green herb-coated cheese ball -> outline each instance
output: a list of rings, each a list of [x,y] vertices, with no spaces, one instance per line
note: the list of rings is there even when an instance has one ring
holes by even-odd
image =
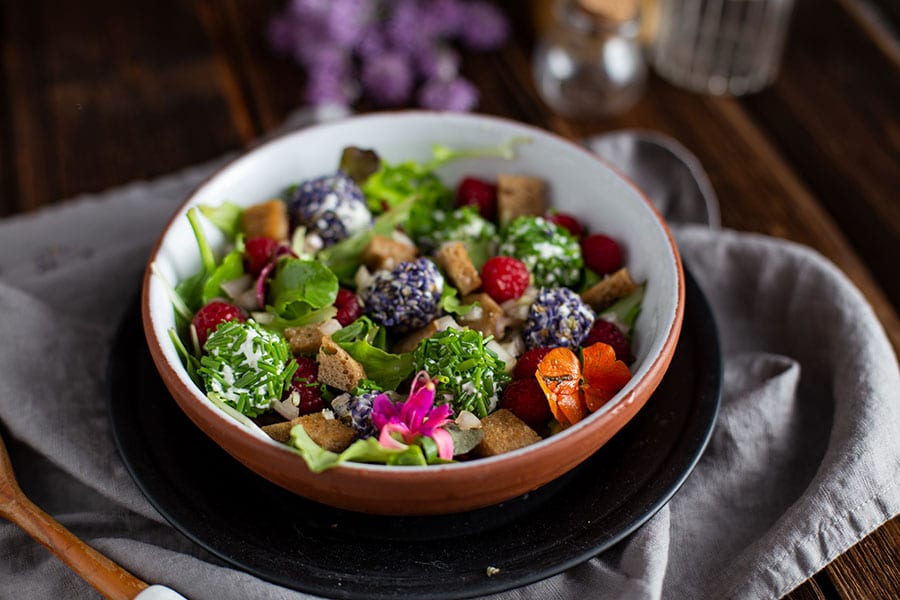
[[[273,402],[280,400],[284,390],[296,368],[288,342],[281,335],[265,330],[255,321],[249,320],[245,322],[232,321],[221,324],[208,338],[204,347],[206,353],[201,359],[201,365],[197,372],[203,380],[208,393],[216,393],[221,400],[248,416],[256,416],[269,409]]]
[[[501,233],[501,241],[498,251],[498,255],[515,257],[523,262],[531,273],[534,285],[538,287],[577,287],[581,277],[583,262],[580,246],[576,238],[564,228],[541,217],[531,216],[521,216],[510,223]]]

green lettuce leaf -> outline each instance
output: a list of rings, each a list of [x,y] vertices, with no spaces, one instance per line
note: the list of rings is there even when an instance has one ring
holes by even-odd
[[[363,316],[333,334],[331,338],[364,367],[367,377],[382,389],[396,389],[412,372],[414,367],[412,353],[395,354],[387,352],[384,328],[377,325],[367,317]]]
[[[225,201],[220,205],[215,207],[206,205],[200,205],[199,208],[203,215],[226,235],[230,239],[235,238],[241,230],[241,219],[243,212],[243,208],[235,203]]]
[[[242,235],[238,235],[235,248],[223,258],[221,263],[215,268],[204,283],[202,292],[201,305],[205,305],[215,298],[227,297],[227,295],[221,287],[223,283],[237,279],[245,274],[243,263],[244,247]]]
[[[325,266],[316,261],[288,258],[280,260],[275,270],[275,274],[269,285],[269,296],[272,300],[272,305],[277,315],[285,320],[294,320],[305,316],[314,310],[332,305],[336,298],[339,286],[338,278]]]
[[[470,305],[462,305],[458,295],[458,291],[455,287],[451,286],[446,281],[439,301],[439,305],[444,312],[463,316],[467,314],[479,304],[476,302]]]

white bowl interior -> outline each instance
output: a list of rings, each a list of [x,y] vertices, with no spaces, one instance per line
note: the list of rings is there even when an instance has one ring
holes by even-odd
[[[462,160],[441,168],[439,173],[451,187],[467,174],[492,179],[502,172],[535,175],[548,181],[551,206],[580,218],[592,232],[606,233],[621,242],[627,266],[636,281],[648,283],[633,342],[636,360],[632,367],[633,377],[617,397],[625,397],[646,372],[660,352],[675,320],[678,298],[678,260],[661,219],[634,185],[588,152],[543,131],[508,121],[483,116],[410,112],[374,114],[305,129],[268,142],[233,162],[198,188],[185,205],[180,208],[162,238],[157,254],[153,258],[159,271],[171,284],[200,270],[200,257],[185,212],[196,204],[217,205],[227,200],[245,206],[279,196],[286,187],[308,178],[335,172],[342,149],[350,145],[375,149],[387,162],[430,160],[434,143],[460,148],[492,146],[512,137],[527,137],[529,141],[518,146],[515,160],[484,158]],[[175,324],[171,302],[159,277],[150,277],[149,304],[153,342],[160,345],[166,359],[186,386],[196,390],[197,399],[235,426],[240,426],[211,404],[189,378],[166,332]],[[205,230],[214,247],[223,245],[223,236],[208,222]],[[614,405],[614,400],[597,412],[604,412]]]

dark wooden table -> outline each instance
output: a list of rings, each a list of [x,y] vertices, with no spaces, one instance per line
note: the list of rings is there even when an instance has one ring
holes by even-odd
[[[503,3],[515,26],[515,40],[498,53],[464,57],[464,69],[484,94],[478,111],[530,122],[572,138],[623,127],[651,128],[672,135],[699,155],[720,198],[723,226],[768,234],[811,245],[839,265],[872,303],[896,350],[900,347],[900,280],[896,259],[900,246],[900,85],[900,6],[893,0],[798,0],[781,76],[771,89],[741,100],[696,96],[652,78],[643,101],[620,117],[586,123],[573,123],[553,113],[537,96],[529,76],[535,24],[527,4],[510,0]],[[0,1],[2,68],[0,72],[0,216],[37,210],[83,192],[97,191],[140,178],[149,178],[241,148],[279,124],[302,100],[303,76],[293,64],[272,55],[263,39],[264,22],[283,4],[276,0],[173,0],[56,2],[52,0]],[[900,594],[900,518],[893,519],[788,595],[792,598],[897,598]]]

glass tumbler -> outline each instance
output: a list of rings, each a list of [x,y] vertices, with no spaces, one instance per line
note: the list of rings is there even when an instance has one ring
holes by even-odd
[[[711,94],[740,96],[761,90],[773,82],[777,76],[789,20],[794,0],[658,0],[658,27],[649,52],[649,60],[658,74],[675,85],[692,91]]]

